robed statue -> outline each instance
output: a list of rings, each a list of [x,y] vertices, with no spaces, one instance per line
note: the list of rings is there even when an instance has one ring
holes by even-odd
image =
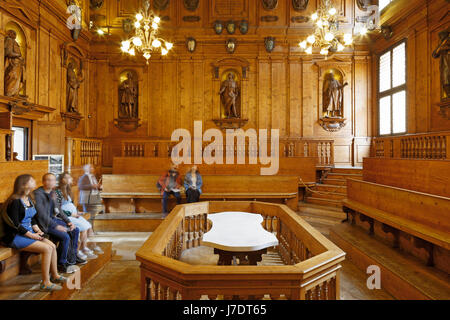
[[[326,117],[343,117],[343,105],[344,87],[349,84],[347,83],[342,84],[334,77],[333,73],[327,73],[324,80],[323,87],[323,112],[326,113]]]
[[[79,113],[78,108],[78,90],[80,86],[84,79],[82,71],[82,67],[80,65],[80,71],[78,75],[75,71],[75,67],[74,62],[70,61],[68,65],[67,70],[67,111],[70,113]]]
[[[19,44],[16,40],[17,35],[15,31],[9,30],[7,33],[5,40],[5,95],[7,96],[14,97],[19,95],[19,93],[24,86],[25,80],[25,62],[22,56]]]
[[[119,89],[119,118],[124,119],[138,119],[138,86],[133,74],[134,73],[128,72],[127,74],[127,78],[120,84]]]
[[[450,56],[449,52],[450,46],[450,27],[448,29],[439,33],[440,42],[432,54],[433,58],[440,58],[440,72],[442,92],[445,94],[441,98],[450,98]]]
[[[236,111],[236,107],[237,99],[240,93],[239,88],[235,80],[235,77],[233,73],[229,73],[226,80],[222,84],[219,94],[221,95],[221,99],[224,106],[227,118],[239,118]]]

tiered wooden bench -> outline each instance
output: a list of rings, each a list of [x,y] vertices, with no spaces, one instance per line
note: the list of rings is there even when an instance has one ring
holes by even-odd
[[[433,274],[433,278],[439,278],[442,284],[440,294],[429,294],[419,282],[412,285],[418,291],[406,293],[402,298],[416,298],[433,299],[437,297],[442,297],[442,293],[450,289],[450,280],[448,276],[450,269],[448,262],[450,258],[450,198],[363,181],[347,179],[347,199],[343,200],[343,210],[350,215],[351,224],[361,226],[368,230],[369,235],[391,244],[395,248],[413,255],[429,266],[423,269]],[[391,279],[382,283],[391,294],[399,293],[395,286],[404,285]],[[332,239],[347,249],[344,238],[338,229],[331,232]],[[357,249],[353,248],[349,253],[350,257]],[[450,299],[450,291],[447,291],[447,298]],[[435,292],[440,290],[436,287]]]
[[[284,203],[294,210],[297,210],[298,194],[298,186],[297,177],[291,176],[238,176],[202,175],[203,180],[203,184],[201,200],[256,200]],[[107,213],[116,212],[161,212],[161,196],[156,184],[160,176],[158,175],[103,175],[103,188],[102,197],[104,200]]]

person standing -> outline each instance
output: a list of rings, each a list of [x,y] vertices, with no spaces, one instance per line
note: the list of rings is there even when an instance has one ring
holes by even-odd
[[[10,247],[21,251],[42,254],[41,264],[42,280],[40,287],[41,291],[52,291],[61,290],[62,287],[55,283],[64,283],[68,279],[59,275],[57,267],[57,252],[55,244],[44,237],[44,234],[39,227],[36,218],[36,209],[31,198],[31,191],[36,188],[36,183],[32,176],[28,174],[24,174],[17,177],[14,183],[14,188],[13,192],[5,202],[1,211],[0,223],[1,239],[3,243]]]
[[[95,169],[92,165],[88,164],[83,167],[84,173],[78,180],[79,196],[79,204],[82,205],[84,212],[89,212],[89,205],[96,205],[101,204],[100,190],[103,189],[101,185],[97,180],[94,174]]]
[[[36,201],[37,220],[41,229],[46,233],[50,235],[53,240],[59,242],[58,249],[58,270],[64,273],[74,273],[73,268],[69,268],[70,265],[79,264],[85,264],[86,260],[77,257],[77,253],[79,233],[79,229],[68,219],[66,215],[60,213],[59,209],[56,205],[56,194],[54,190],[56,183],[56,179],[55,175],[51,173],[46,173],[42,179],[43,186],[35,190],[33,194]]]
[[[176,198],[177,204],[181,204],[181,196],[180,192],[181,186],[181,178],[179,174],[177,165],[172,165],[169,171],[163,174],[160,178],[157,184],[162,196],[162,211],[164,217],[166,217],[168,213],[167,203],[168,199],[171,194]]]
[[[186,191],[187,203],[190,203],[199,202],[199,199],[202,192],[201,188],[202,188],[203,183],[201,175],[199,174],[197,166],[194,165],[189,172],[186,173],[184,181],[184,186]]]

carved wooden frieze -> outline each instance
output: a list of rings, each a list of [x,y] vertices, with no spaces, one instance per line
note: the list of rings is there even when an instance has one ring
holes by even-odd
[[[292,5],[294,9],[294,10],[299,11],[305,10],[307,8],[309,1],[310,0],[292,0]]]
[[[166,10],[168,6],[170,1],[168,0],[153,0],[153,6],[155,10],[159,10],[161,11]]]
[[[276,8],[278,4],[278,0],[262,0],[262,4],[264,9],[267,10],[272,10]]]
[[[279,20],[278,16],[268,15],[264,16],[262,16],[261,19],[262,22],[275,22]]]
[[[201,17],[200,16],[196,16],[190,15],[188,16],[183,16],[183,21],[188,22],[197,22],[201,20]]]
[[[188,10],[190,11],[194,11],[198,9],[200,0],[183,0],[184,7]]]

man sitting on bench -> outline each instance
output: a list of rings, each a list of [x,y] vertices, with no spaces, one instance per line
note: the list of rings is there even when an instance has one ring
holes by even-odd
[[[168,212],[167,204],[169,196],[172,194],[174,195],[177,201],[177,205],[181,203],[181,196],[180,192],[181,184],[181,179],[180,175],[178,171],[178,165],[172,165],[169,171],[163,174],[158,181],[157,186],[161,193],[162,197],[162,211],[164,219],[167,216]]]

